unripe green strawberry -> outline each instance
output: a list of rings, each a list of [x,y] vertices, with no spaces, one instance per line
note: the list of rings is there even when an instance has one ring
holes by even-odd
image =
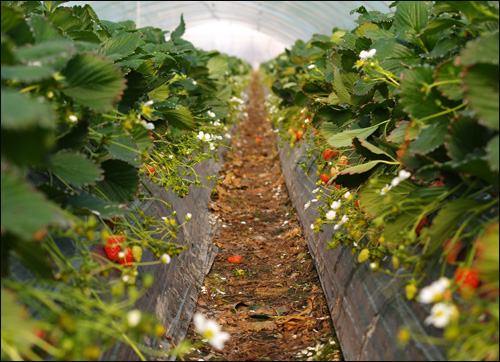
[[[411,283],[409,285],[408,283],[405,287],[406,296],[408,300],[413,300],[418,290],[417,286],[415,284]]]
[[[142,249],[141,247],[137,245],[133,245],[132,248],[133,257],[136,262],[140,262],[142,258]]]
[[[366,249],[361,250],[360,254],[358,256],[358,261],[359,263],[363,263],[365,261],[369,259],[369,250],[365,248]]]
[[[400,265],[400,259],[395,255],[393,255],[392,258],[392,262],[394,270],[395,270],[399,269]]]

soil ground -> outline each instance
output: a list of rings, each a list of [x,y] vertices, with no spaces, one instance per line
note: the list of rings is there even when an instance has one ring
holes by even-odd
[[[289,198],[280,166],[275,134],[266,118],[262,87],[256,77],[251,85],[247,109],[248,117],[238,127],[232,140],[232,149],[226,155],[222,173],[225,177],[223,184],[217,187],[217,193],[213,195],[210,208],[222,222],[220,234],[215,242],[220,249],[212,268],[204,283],[198,300],[197,311],[218,322],[232,336],[222,351],[217,351],[207,344],[183,357],[187,360],[342,360],[340,348],[332,326],[328,309],[315,268]],[[187,338],[194,342],[200,339],[191,324]],[[239,254],[243,259],[238,263],[231,263],[227,257]]]

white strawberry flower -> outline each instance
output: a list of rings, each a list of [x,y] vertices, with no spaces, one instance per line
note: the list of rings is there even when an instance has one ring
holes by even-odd
[[[207,113],[209,117],[215,118],[214,117],[216,116],[214,112],[210,111],[207,112]]]
[[[313,69],[317,66],[314,64],[310,64],[308,67],[308,69]]]
[[[440,301],[444,293],[448,288],[450,284],[449,278],[443,277],[438,280],[433,282],[429,286],[422,288],[417,299],[421,303],[428,304]]]
[[[196,331],[202,336],[202,338],[207,340],[210,345],[216,349],[221,350],[224,348],[224,343],[230,339],[230,334],[222,331],[220,325],[214,320],[208,319],[203,315],[197,312],[194,316],[194,323]]]
[[[334,201],[331,205],[331,209],[334,210],[338,209],[338,207],[339,209],[341,205],[341,201],[339,199],[338,201]]]
[[[344,194],[344,198],[348,200],[351,200],[352,198],[352,196],[350,192],[348,191]]]
[[[137,326],[140,322],[142,315],[141,311],[137,309],[136,309],[129,311],[127,314],[127,321],[129,326],[132,327],[132,328]]]
[[[153,130],[155,127],[153,123],[149,123],[143,120],[141,123],[142,126],[148,130]]]
[[[144,105],[145,106],[149,106],[153,105],[154,101],[152,100],[147,101]]]
[[[161,261],[165,264],[169,264],[171,262],[171,258],[168,254],[164,253],[161,257]]]
[[[72,114],[70,115],[68,116],[70,117],[68,117],[70,121],[76,123],[74,122],[78,122],[78,117],[76,115]]]
[[[434,325],[437,328],[443,328],[447,326],[452,319],[456,319],[460,313],[457,308],[454,304],[440,303],[436,303],[431,309],[431,314],[425,320],[425,324],[429,325],[430,324]]]
[[[209,141],[213,138],[212,137],[209,133],[205,133],[202,131],[201,130],[197,136],[198,139],[208,142]]]
[[[330,211],[326,213],[326,218],[329,220],[333,220],[336,216],[336,211],[332,210],[330,210]]]
[[[368,51],[364,51],[364,50],[360,52],[360,58],[362,61],[366,61],[371,58],[376,54],[376,49],[372,49]]]
[[[380,193],[380,195],[384,195],[388,193],[391,190],[392,186],[390,186],[387,184],[386,183],[385,187],[383,187]]]

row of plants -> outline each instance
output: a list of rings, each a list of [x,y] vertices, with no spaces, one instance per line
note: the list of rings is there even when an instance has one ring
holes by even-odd
[[[191,187],[205,187],[219,175],[200,176],[194,169],[195,164],[217,158],[218,149],[227,145],[231,125],[243,111],[245,101],[241,99],[249,82],[250,66],[239,59],[218,53],[199,50],[182,38],[185,28],[184,21],[166,38],[167,31],[151,27],[136,28],[134,21],[113,22],[100,19],[89,5],[68,7],[59,6],[65,1],[5,1],[1,5],[1,174],[2,360],[41,359],[72,360],[95,360],[118,341],[131,345],[141,359],[161,353],[145,347],[144,337],[164,337],[165,329],[156,316],[134,307],[135,303],[153,284],[153,275],[141,272],[141,266],[168,263],[185,248],[175,243],[177,232],[193,215],[177,216],[171,206],[151,192],[152,182],[184,198]],[[144,214],[140,204],[150,200],[163,204],[165,215],[160,218]],[[211,322],[199,317],[200,330],[210,341],[221,336]],[[142,253],[150,253],[149,261],[143,261]]]
[[[305,208],[316,206],[319,218],[310,227],[320,234],[325,225],[335,225],[328,247],[349,246],[359,263],[368,263],[371,270],[404,278],[406,298],[432,306],[425,324],[444,330],[441,337],[427,340],[446,346],[449,360],[499,360],[499,229],[498,225],[499,149],[499,51],[499,2],[393,2],[394,12],[384,13],[368,11],[362,6],[351,12],[359,14],[356,28],[349,32],[335,28],[330,35],[315,35],[307,42],[299,40],[286,52],[261,66],[261,75],[271,91],[266,100],[270,120],[279,131],[283,140],[293,146],[306,141],[309,161],[300,163],[307,175],[311,168],[311,158],[315,160],[319,179]],[[425,337],[403,325],[398,336],[401,342]]]

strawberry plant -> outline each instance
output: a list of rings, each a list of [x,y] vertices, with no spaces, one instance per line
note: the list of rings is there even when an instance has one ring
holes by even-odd
[[[497,234],[499,173],[498,152],[498,72],[499,16],[498,3],[476,2],[410,2],[394,2],[395,12],[384,14],[361,7],[352,11],[358,15],[357,26],[352,32],[335,28],[329,35],[316,34],[307,42],[298,40],[289,50],[262,66],[261,73],[272,93],[265,99],[271,122],[279,128],[283,142],[291,139],[294,148],[294,134],[287,135],[286,130],[298,128],[308,115],[315,130],[306,131],[302,138],[308,141],[307,156],[315,160],[320,194],[325,206],[317,202],[319,217],[312,227],[320,234],[323,225],[335,225],[330,247],[350,247],[359,262],[367,262],[372,270],[396,275],[399,268],[406,269],[408,299],[414,299],[419,286],[424,290],[426,279],[433,271],[452,279],[453,271],[446,267],[448,260],[454,267],[467,268],[480,265],[477,245],[482,245],[480,240],[488,240],[488,277],[460,274],[451,285],[430,288],[442,296],[462,289],[457,280],[470,280],[473,285],[472,292],[455,294],[442,305],[435,304],[426,323],[444,329],[450,358],[467,359],[498,359],[498,293],[492,297],[498,282],[498,244],[491,241]],[[329,157],[332,147],[338,151],[337,159]],[[312,169],[303,162],[304,171]],[[487,290],[490,300],[482,298]],[[457,251],[452,251],[450,245],[457,245]],[[459,335],[453,332],[464,327]],[[481,345],[472,342],[480,339]],[[359,202],[350,199],[354,195]]]
[[[2,359],[98,359],[104,351],[118,341],[129,345],[142,360],[147,353],[155,356],[163,353],[143,346],[143,336],[155,338],[164,335],[164,328],[154,315],[133,309],[136,302],[153,283],[152,275],[143,273],[141,266],[166,264],[186,248],[173,243],[179,229],[174,210],[167,204],[163,219],[147,215],[140,209],[141,201],[155,201],[149,186],[152,181],[184,198],[191,187],[206,187],[204,178],[196,174],[194,165],[217,157],[217,151],[230,136],[231,123],[242,110],[244,102],[240,97],[249,80],[249,65],[234,57],[200,50],[181,38],[186,28],[183,19],[167,41],[164,30],[151,27],[136,28],[132,20],[116,23],[100,19],[89,5],[68,7],[60,6],[63,2],[8,2],[2,2],[1,142],[2,306]],[[209,175],[208,181],[217,179],[218,175]],[[198,138],[200,131],[210,137]],[[43,338],[38,336],[40,330],[46,331]],[[143,252],[150,256],[141,262]]]

